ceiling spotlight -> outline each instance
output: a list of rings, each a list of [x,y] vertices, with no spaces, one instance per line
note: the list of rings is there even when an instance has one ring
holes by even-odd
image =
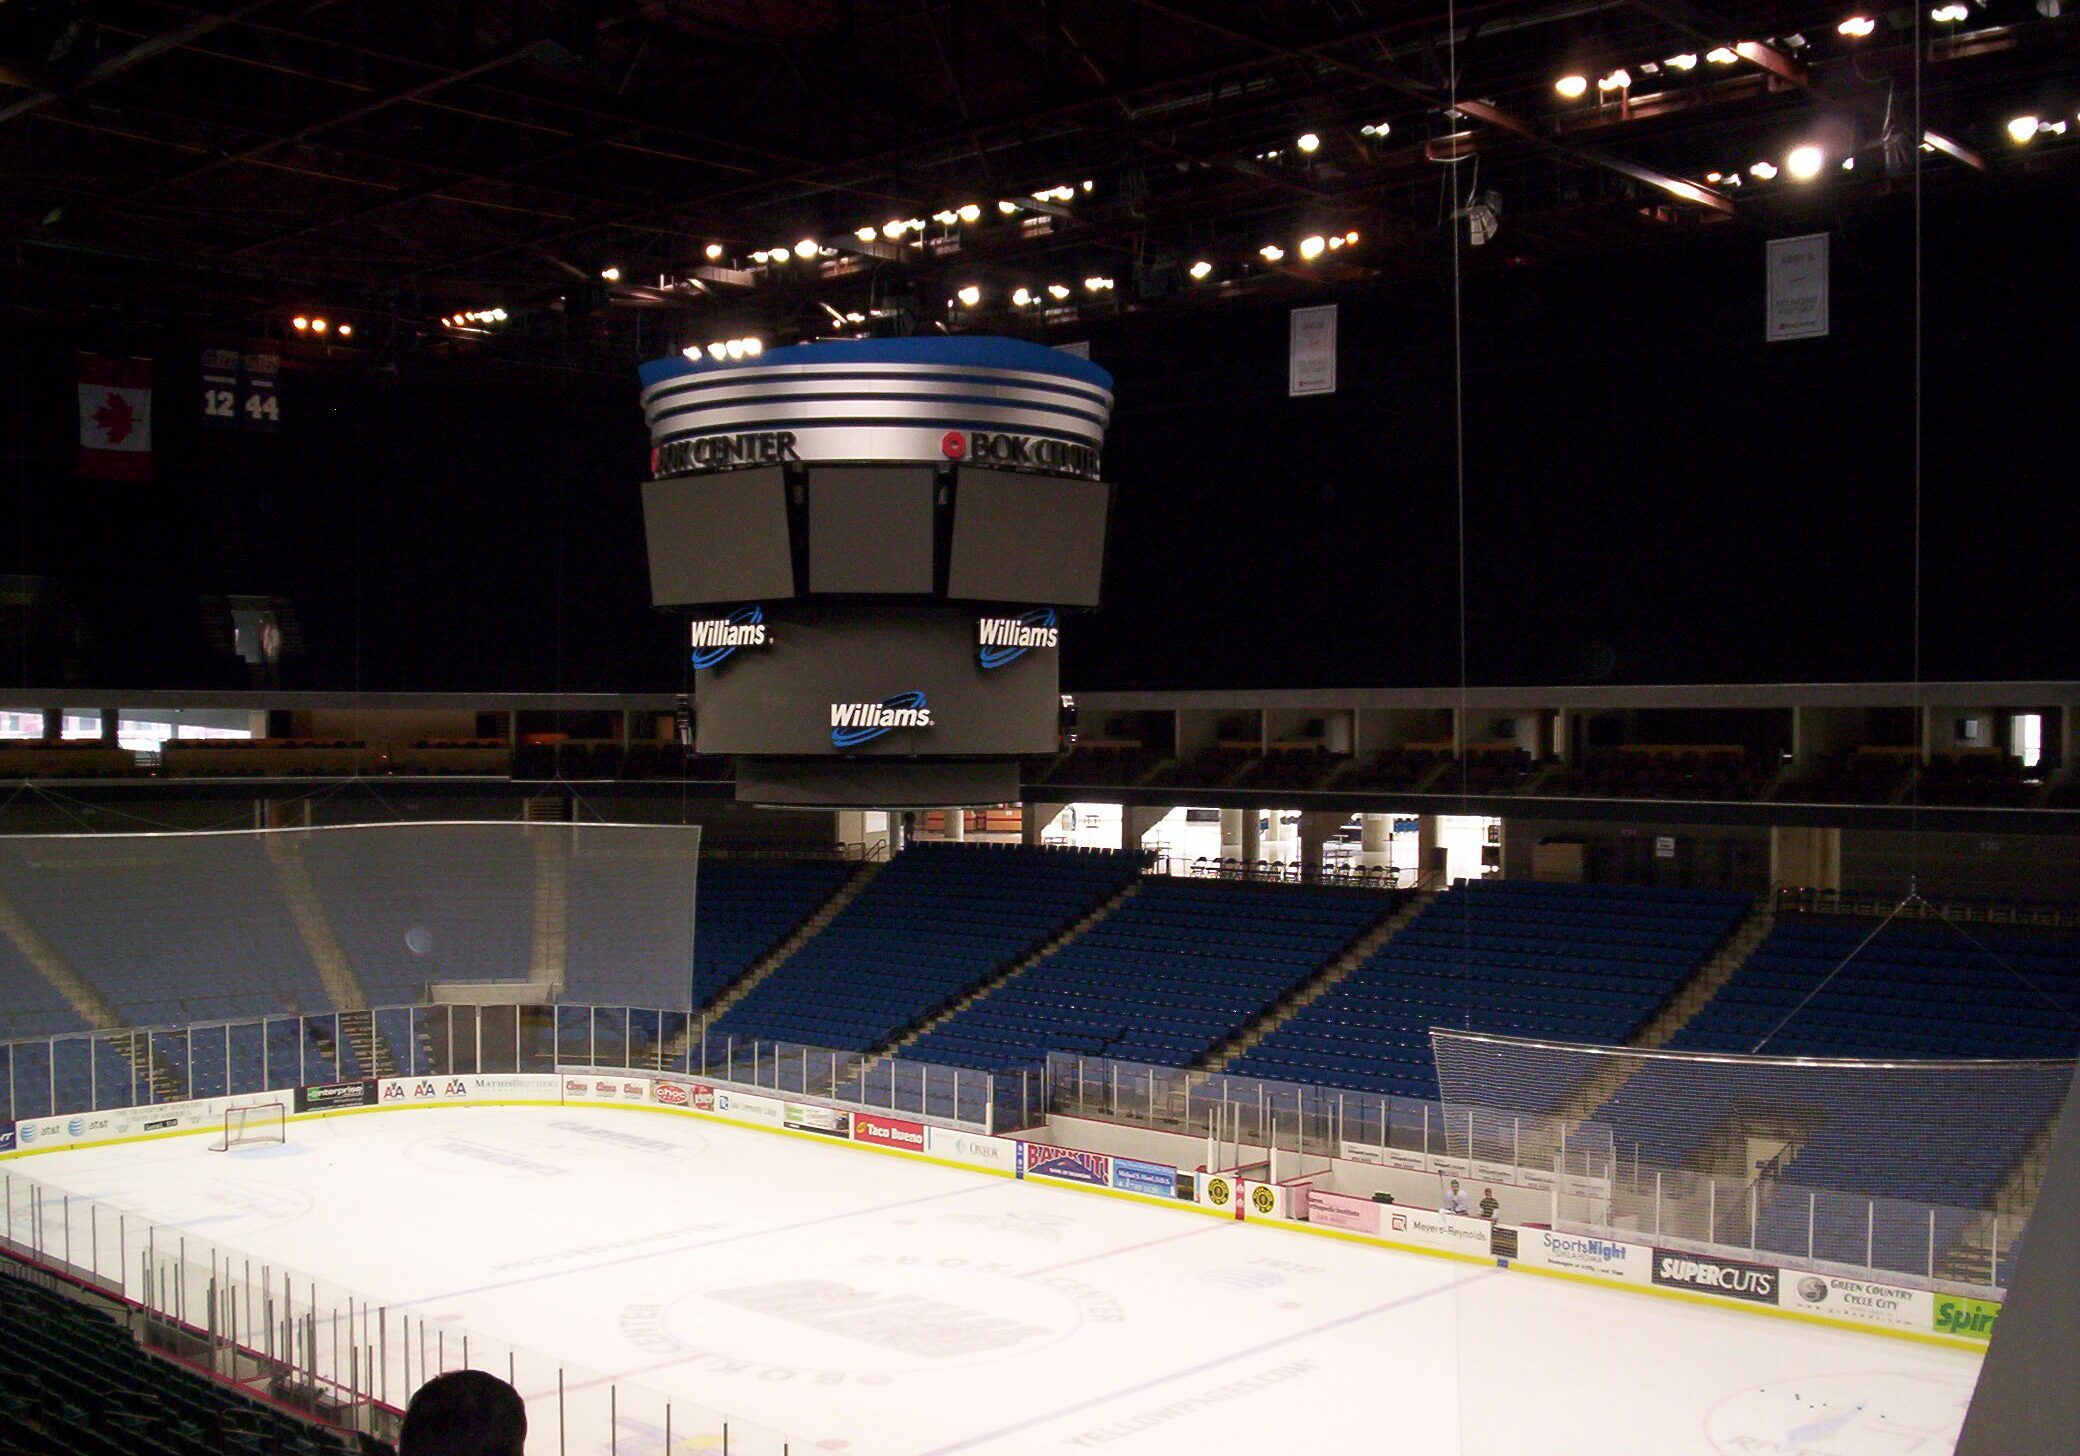
[[[979,220],[981,213],[981,209],[979,205],[972,203],[962,205],[957,211],[957,216],[963,223],[973,223]]]
[[[866,316],[859,312],[854,311],[845,313],[845,321],[855,324],[864,324]]]
[[[1749,170],[1750,175],[1759,180],[1768,181],[1778,176],[1778,169],[1773,164],[1765,160],[1756,162]]]
[[[507,311],[500,307],[491,311],[490,316],[493,321],[503,322],[508,319]],[[319,321],[317,326],[322,327],[322,321]]]
[[[726,356],[727,346],[724,341],[712,341],[707,346],[707,351],[710,357],[716,361],[721,362]]]
[[[1809,180],[1819,174],[1825,163],[1824,154],[1819,146],[1805,145],[1793,149],[1786,157],[1786,169],[1794,179]]]
[[[1284,250],[1276,244],[1267,244],[1259,250],[1261,256],[1265,261],[1274,263],[1280,261],[1284,256]]]
[[[862,226],[854,230],[854,236],[863,243],[872,241],[876,235],[876,230],[871,226]]]
[[[1382,122],[1361,126],[1361,134],[1379,139],[1385,139],[1391,132],[1390,123]]]
[[[1022,308],[1030,305],[1034,300],[1030,290],[1022,286],[1015,290],[1011,296],[1011,300],[1014,306]]]
[[[308,317],[299,315],[293,318],[292,323],[294,328],[299,331],[307,331],[310,325],[310,321]]]
[[[1008,216],[1015,214],[1021,210],[1020,203],[1008,200],[999,200],[996,207],[1000,213]]]
[[[1114,279],[1101,275],[1088,277],[1084,281],[1084,286],[1087,291],[1095,292],[1112,290],[1116,286]]]
[[[957,290],[956,296],[962,305],[970,307],[978,305],[981,300],[982,292],[978,285],[968,285]]]
[[[933,214],[933,220],[938,222],[943,226],[953,226],[958,220],[958,213],[951,209],[944,209]]]
[[[703,352],[700,345],[688,345],[682,349],[682,356],[691,362],[698,362]]]
[[[1623,68],[1620,68],[1599,79],[1597,84],[1600,91],[1622,90],[1628,88],[1633,81],[1629,72]]]
[[[762,340],[754,335],[742,339],[743,352],[746,357],[754,357],[762,353]]]
[[[821,247],[815,239],[806,237],[797,241],[794,245],[793,251],[798,258],[806,260],[816,257]]]
[[[1580,97],[1586,92],[1588,85],[1587,77],[1577,74],[1568,74],[1555,81],[1555,91],[1564,98],[1572,100]]]
[[[1327,245],[1330,250],[1335,250],[1345,246],[1343,235],[1331,235],[1327,240]]]
[[[310,322],[311,331],[320,334],[327,332],[329,327],[328,320],[322,317],[313,317]]]
[[[1855,166],[1855,161],[1854,157],[1845,157],[1841,164],[1842,170],[1847,171],[1853,170]]]
[[[704,250],[704,256],[710,261],[717,261],[723,256],[724,250],[720,243],[709,243]]]
[[[339,336],[346,337],[352,335],[353,329],[351,324],[342,322],[338,325],[337,332]]]
[[[1961,23],[1969,18],[1969,11],[1965,5],[1960,3],[1952,3],[1939,6],[1931,10],[1930,19],[1939,23]]]
[[[732,360],[737,360],[743,357],[743,345],[741,339],[732,339],[725,342],[724,349],[726,357]]]
[[[1698,56],[1694,53],[1682,53],[1667,58],[1666,64],[1670,69],[1682,72],[1686,72],[1695,68],[1698,63]]]
[[[1715,171],[1711,171],[1706,174],[1705,179],[1707,183],[1716,184],[1720,182],[1722,178],[1722,173]]]
[[[900,219],[890,219],[882,225],[881,232],[883,237],[892,240],[899,238],[906,229],[906,223]]]
[[[2005,125],[2006,131],[2011,140],[2018,144],[2027,143],[2034,138],[2041,126],[2041,119],[2034,115],[2023,115],[2009,119]]]
[[[927,228],[924,218],[914,217],[905,221],[904,227],[911,232],[921,233]]]
[[[1844,19],[1837,27],[1838,34],[1847,37],[1861,38],[1871,35],[1875,29],[1875,20],[1869,16],[1857,15]]]
[[[1299,254],[1303,260],[1311,261],[1319,257],[1325,250],[1327,245],[1325,238],[1319,235],[1311,235],[1301,240],[1298,246]]]
[[[1359,233],[1354,229],[1347,231],[1344,235],[1344,242],[1348,245],[1354,245],[1358,243],[1359,239]]]
[[[1050,296],[1057,300],[1067,299],[1072,292],[1066,285],[1052,284],[1046,289]]]
[[[1083,179],[1080,183],[1080,190],[1087,194],[1094,190],[1094,179]]]
[[[612,283],[620,281],[621,273],[618,267],[610,266],[601,270],[600,276],[602,280]]]
[[[1202,259],[1194,262],[1188,270],[1189,276],[1195,280],[1203,280],[1213,272],[1213,265],[1208,261]]]
[[[1736,62],[1739,58],[1737,54],[1732,48],[1722,46],[1714,48],[1706,53],[1705,59],[1709,62],[1716,65],[1730,65]]]
[[[1296,140],[1296,146],[1303,153],[1312,153],[1319,149],[1321,142],[1319,135],[1312,132],[1307,132],[1300,135]]]

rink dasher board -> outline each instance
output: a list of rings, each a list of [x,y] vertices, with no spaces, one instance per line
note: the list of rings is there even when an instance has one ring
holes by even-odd
[[[1791,1302],[1797,1280],[1888,1289],[1932,1310],[1959,1305],[1998,1313],[1999,1303],[1788,1269],[1755,1260],[1693,1256],[1705,1263],[1748,1265],[1774,1273],[1774,1288],[1768,1299],[1670,1287],[1627,1273],[1598,1273],[1551,1266],[1532,1252],[1553,1236],[1549,1230],[1520,1228],[1518,1256],[1499,1257],[1399,1240],[1383,1234],[1323,1226],[1290,1215],[1282,1197],[1275,1215],[1235,1209],[1055,1176],[1024,1166],[1028,1140],[994,1137],[887,1114],[860,1113],[807,1098],[789,1099],[686,1079],[592,1070],[582,1074],[480,1074],[374,1079],[301,1089],[279,1097],[223,1097],[34,1120],[15,1126],[16,1147],[0,1154],[0,1162],[47,1152],[150,1141],[221,1130],[227,1109],[280,1103],[289,1123],[423,1107],[494,1106],[548,1108],[600,1106],[684,1116],[1015,1179],[1020,1179],[1415,1254],[1518,1271],[1620,1291],[1653,1295],[1721,1310],[1763,1314],[1857,1332],[1983,1353],[1986,1338],[1956,1337],[1894,1317],[1878,1320],[1819,1313]],[[856,1138],[851,1120],[918,1128],[927,1144],[924,1150]],[[938,1139],[1005,1159],[1001,1164],[933,1154]],[[291,1111],[297,1103],[324,1104],[327,1092],[363,1088],[361,1105],[310,1105],[306,1111]],[[788,1125],[794,1111],[845,1119],[845,1129]],[[1604,1241],[1622,1251],[1625,1265],[1659,1256],[1653,1247]],[[1282,1186],[1237,1180],[1239,1194]],[[571,1088],[578,1080],[591,1084],[580,1094]]]

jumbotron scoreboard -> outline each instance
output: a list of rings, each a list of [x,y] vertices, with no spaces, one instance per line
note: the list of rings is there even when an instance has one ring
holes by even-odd
[[[773,350],[741,361],[657,360],[641,370],[653,475],[643,488],[653,604],[686,614],[698,751],[735,758],[739,799],[768,804],[892,807],[1008,802],[1019,797],[1018,759],[1056,751],[1060,706],[1058,652],[1067,615],[1098,606],[1112,489],[1100,477],[1101,450],[1112,403],[1111,376],[1085,359],[1023,340],[958,337],[820,342]]]

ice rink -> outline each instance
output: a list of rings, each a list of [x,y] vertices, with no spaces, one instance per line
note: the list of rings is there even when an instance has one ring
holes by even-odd
[[[570,1380],[596,1399],[596,1372],[788,1432],[792,1450],[887,1456],[1109,1451],[1152,1456],[1303,1449],[1433,1456],[1938,1456],[1951,1451],[1979,1360],[1963,1352],[1501,1271],[685,1117],[573,1107],[420,1109],[292,1122],[286,1144],[209,1154],[204,1136],[40,1155],[7,1169],[415,1311],[438,1330],[466,1327],[586,1368]],[[612,1444],[597,1426],[558,1444],[555,1391],[531,1376],[532,1453],[662,1450],[651,1422],[625,1415]]]

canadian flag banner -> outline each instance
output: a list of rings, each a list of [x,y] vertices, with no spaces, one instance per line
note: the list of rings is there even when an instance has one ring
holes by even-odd
[[[80,437],[79,474],[86,479],[147,482],[153,478],[151,432],[152,366],[151,360],[114,360],[86,354],[77,355]]]

